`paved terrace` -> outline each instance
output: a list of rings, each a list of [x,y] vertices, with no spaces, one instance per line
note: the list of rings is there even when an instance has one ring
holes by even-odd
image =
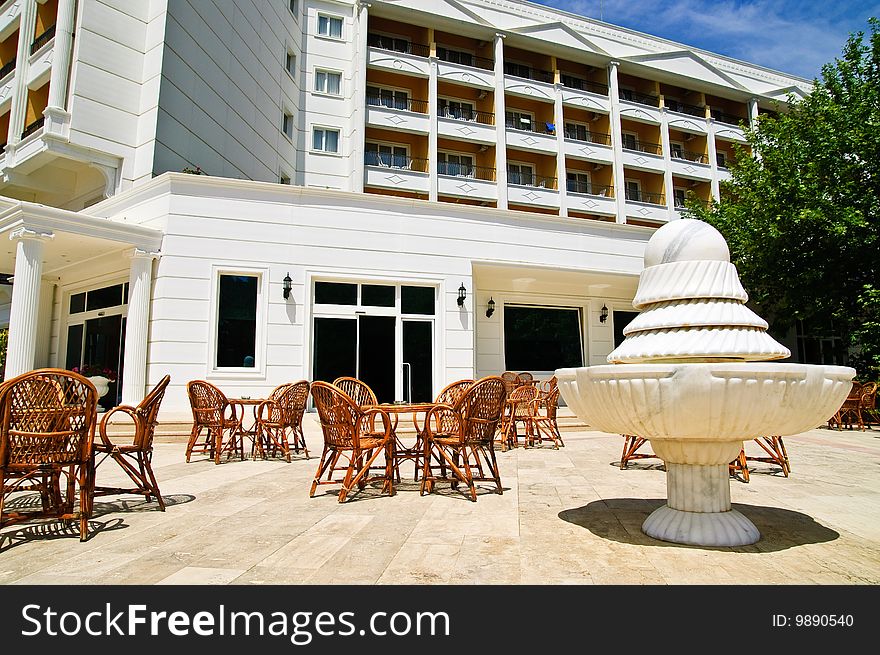
[[[748,547],[710,549],[655,542],[640,531],[641,522],[665,499],[665,475],[658,460],[637,460],[625,471],[617,466],[623,439],[566,421],[563,449],[541,448],[498,452],[504,495],[483,488],[476,503],[442,485],[430,496],[420,497],[416,483],[404,483],[393,498],[369,488],[340,506],[333,486],[320,487],[314,499],[307,494],[323,441],[313,413],[304,420],[311,461],[232,461],[219,466],[203,459],[184,464],[185,437],[170,435],[157,437],[154,465],[168,508],[164,514],[135,496],[97,498],[92,538],[80,544],[76,531],[55,523],[9,526],[0,533],[0,584],[442,584],[447,583],[542,584],[828,584],[867,585],[880,583],[880,430],[834,431],[820,428],[786,440],[793,473],[787,480],[769,464],[755,463],[749,484],[732,480],[732,503],[758,526],[763,538]],[[99,484],[122,480],[115,465],[107,461],[98,471]],[[747,453],[761,454],[756,444],[748,443]]]

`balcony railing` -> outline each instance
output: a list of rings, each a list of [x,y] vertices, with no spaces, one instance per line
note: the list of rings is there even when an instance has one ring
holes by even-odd
[[[696,117],[705,118],[706,112],[705,107],[701,107],[693,105],[682,103],[675,100],[665,99],[664,101],[665,107],[671,111],[691,115]]]
[[[447,49],[445,48],[437,48],[437,57],[442,61],[457,64],[480,68],[487,70],[494,70],[494,61],[490,59],[480,57],[468,52]]]
[[[611,134],[592,132],[589,131],[585,132],[573,129],[566,129],[564,135],[566,139],[574,141],[598,144],[610,146],[611,144]]]
[[[440,109],[439,114],[440,118],[447,118],[464,121],[475,122],[487,125],[495,125],[494,113],[464,109],[457,109],[446,107]]]
[[[603,84],[580,78],[563,74],[561,76],[561,82],[563,86],[578,90],[586,91],[606,96],[608,95],[608,86]]]
[[[397,98],[377,96],[366,96],[366,106],[382,107],[404,111],[408,111],[425,114],[428,113],[428,101],[409,98]]]
[[[524,123],[524,122],[511,119],[506,119],[505,124],[507,128],[523,131],[549,135],[556,135],[555,123],[533,121]]]
[[[16,65],[16,60],[14,57],[11,61],[0,67],[0,79],[5,77],[15,69]]]
[[[629,101],[653,107],[659,107],[659,96],[644,94],[622,88],[619,92],[620,99]]]
[[[737,126],[741,123],[748,123],[747,119],[743,117],[719,111],[713,109],[711,112],[712,117],[719,122],[732,125]]]
[[[368,34],[368,46],[390,51],[404,53],[426,58],[430,56],[430,47],[426,45],[414,43],[401,39],[392,38],[374,34]]]
[[[708,162],[708,158],[706,154],[687,150],[680,151],[673,149],[670,155],[672,159],[684,160],[696,163],[707,164]]]
[[[613,186],[606,186],[596,185],[585,181],[567,180],[567,192],[586,194],[605,197],[613,197]]]
[[[421,158],[412,158],[407,156],[371,151],[365,152],[365,165],[419,172],[428,172],[428,160]]]
[[[496,181],[496,168],[473,166],[473,165],[450,162],[438,162],[438,163],[438,174],[450,176],[463,177],[488,181]]]
[[[33,54],[52,39],[55,35],[56,26],[52,25],[32,42],[30,49],[30,53]]]
[[[22,139],[23,139],[36,132],[43,127],[46,118],[42,116],[27,126],[22,133]]]
[[[512,171],[508,171],[508,184],[534,187],[537,188],[544,188],[554,190],[556,189],[556,177],[550,177],[538,176],[534,174]]]
[[[504,70],[505,74],[517,77],[541,82],[550,83],[554,83],[554,76],[553,72],[529,67],[513,63],[505,63]]]
[[[649,143],[638,141],[628,144],[625,140],[622,146],[624,150],[635,151],[657,155],[662,155],[662,144]]]
[[[665,205],[665,196],[661,193],[651,193],[630,189],[625,192],[625,196],[626,200],[658,205]]]

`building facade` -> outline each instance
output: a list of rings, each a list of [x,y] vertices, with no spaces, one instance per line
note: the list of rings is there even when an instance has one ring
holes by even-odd
[[[748,156],[742,129],[762,112],[782,111],[787,96],[810,91],[805,80],[539,5],[506,1],[181,0],[8,0],[0,6],[0,134],[7,138],[0,159],[0,230],[10,241],[0,252],[0,273],[12,275],[12,285],[0,285],[0,317],[9,316],[7,377],[40,366],[102,366],[118,372],[111,399],[134,403],[167,372],[173,377],[163,409],[167,417],[189,413],[184,385],[191,379],[208,379],[232,395],[261,396],[282,382],[354,374],[370,382],[383,400],[431,398],[448,381],[514,369],[546,374],[560,366],[603,363],[628,321],[645,243],[657,226],[681,217],[685,199],[712,202],[734,156]]]

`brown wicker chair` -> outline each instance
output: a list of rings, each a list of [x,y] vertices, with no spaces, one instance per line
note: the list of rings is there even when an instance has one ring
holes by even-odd
[[[534,429],[534,441],[540,443],[546,440],[552,441],[556,449],[564,445],[557,421],[559,390],[557,386],[542,399],[540,389],[536,398],[534,414],[532,418],[532,422]]]
[[[97,412],[97,391],[93,384],[81,375],[62,369],[38,369],[18,376],[0,385],[0,526],[38,519],[52,518],[66,521],[79,520],[80,541],[86,540],[93,501],[94,472],[92,452]],[[37,491],[41,498],[40,509],[28,511],[23,507],[9,507],[8,496],[19,491]],[[75,509],[77,494],[79,507]]]
[[[511,371],[504,371],[500,376],[504,384],[506,393],[509,394],[521,384],[521,380],[518,373]]]
[[[194,380],[187,383],[187,391],[193,415],[193,426],[186,450],[187,464],[193,454],[206,454],[219,465],[222,453],[227,453],[227,460],[237,452],[244,461],[243,431],[240,417],[238,417],[234,405],[229,403],[227,398],[220,389],[208,382],[200,380]],[[199,443],[200,435],[204,440]]]
[[[476,380],[470,379],[464,379],[448,384],[435,398],[435,404],[441,404],[451,406],[466,392]],[[412,418],[417,434],[416,445],[411,451],[415,454],[411,457],[415,463],[414,481],[418,479],[418,474],[422,467],[425,449],[426,433],[426,425],[418,426],[418,416],[415,412]],[[454,426],[450,423],[451,416],[445,412],[434,416],[442,422],[434,426],[434,432],[448,433]],[[446,423],[442,423],[445,419]]]
[[[333,381],[333,385],[337,387],[345,393],[359,406],[372,405],[378,404],[377,397],[371,388],[364,382],[354,377],[338,377]]]
[[[502,493],[501,479],[493,447],[494,435],[504,409],[506,395],[503,380],[497,376],[490,376],[474,382],[452,406],[438,405],[431,410],[426,418],[425,441],[425,456],[420,494],[430,493],[437,481],[449,481],[454,489],[460,481],[467,485],[472,501],[477,499],[475,482],[490,481],[495,483],[497,493]],[[484,461],[488,471],[483,470]]]
[[[828,427],[831,428],[836,425],[836,429],[840,430],[845,426],[851,430],[855,424],[864,431],[864,426],[860,409],[862,387],[862,383],[853,380],[851,389],[847,397],[838,410],[828,421]]]
[[[334,385],[317,381],[312,383],[310,391],[318,412],[324,439],[324,447],[311,488],[309,496],[313,497],[318,486],[328,484],[343,484],[337,500],[342,504],[355,487],[362,489],[369,483],[379,480],[383,481],[383,489],[394,495],[393,447],[394,441],[390,418],[387,413],[377,408],[363,409],[346,393]],[[377,475],[370,475],[374,463],[380,453],[384,453],[385,465]],[[376,417],[381,418],[382,431],[375,430]],[[344,471],[344,477],[340,480],[333,477],[336,471]],[[347,464],[340,466],[341,459],[347,460]]]
[[[863,426],[868,426],[880,424],[880,412],[878,412],[876,399],[878,383],[870,382],[864,384],[860,391],[860,410]]]
[[[502,417],[502,425],[500,430],[503,450],[509,447],[513,448],[519,445],[518,424],[522,423],[525,430],[523,445],[528,448],[534,442],[534,420],[538,396],[538,389],[532,385],[524,385],[516,388],[511,392],[507,394],[506,403],[506,409]]]
[[[298,382],[280,385],[257,407],[255,428],[259,445],[264,457],[268,453],[274,455],[279,452],[289,463],[291,460],[291,442],[293,451],[297,454],[302,450],[307,460],[309,456],[302,428],[302,421],[310,389],[310,383],[304,379]]]
[[[530,384],[534,382],[534,377],[532,373],[528,372],[521,372],[517,374],[521,385],[524,384]]]
[[[643,445],[647,443],[647,439],[634,435],[627,435],[623,435],[625,440],[619,466],[621,470],[626,469],[630,460],[643,459],[650,459],[657,458],[656,454],[645,452],[638,452]]]
[[[104,415],[99,426],[100,441],[95,442],[94,449],[96,457],[101,456],[95,466],[95,470],[109,457],[116,462],[134,483],[134,487],[119,487],[95,486],[94,496],[124,494],[132,494],[143,495],[148,503],[155,496],[161,511],[166,509],[151,464],[153,449],[153,440],[159,408],[170,380],[170,376],[166,374],[136,407],[121,405],[113,408]],[[108,427],[111,417],[118,413],[125,414],[132,420],[134,431],[128,443],[119,443],[117,437],[115,442],[108,434]]]

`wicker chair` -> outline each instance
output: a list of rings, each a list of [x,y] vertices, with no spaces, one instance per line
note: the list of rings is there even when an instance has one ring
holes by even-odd
[[[435,398],[435,404],[441,404],[451,406],[466,392],[476,380],[470,379],[464,379],[448,384]],[[412,418],[417,434],[416,446],[411,450],[416,454],[412,457],[415,463],[414,481],[418,479],[418,474],[422,467],[425,449],[426,437],[426,425],[418,426],[418,416],[415,412]],[[442,413],[434,416],[441,422],[434,426],[435,433],[446,433],[453,429],[450,415]]]
[[[524,385],[518,387],[508,394],[506,400],[506,410],[503,414],[501,423],[500,436],[503,451],[508,447],[512,448],[519,445],[518,424],[522,423],[525,430],[523,445],[527,447],[533,444],[535,431],[534,422],[538,397],[538,389],[532,385]]]
[[[863,425],[867,426],[880,424],[880,412],[878,412],[876,396],[877,396],[877,383],[871,382],[863,385],[860,394],[860,409]]]
[[[862,383],[853,380],[851,389],[847,397],[838,410],[828,421],[828,427],[831,428],[836,425],[836,429],[840,430],[846,425],[848,429],[852,429],[854,425],[858,425],[860,429],[864,430],[864,426],[860,409]]]
[[[359,406],[372,405],[378,404],[377,397],[371,388],[364,382],[354,377],[338,377],[333,381],[333,385],[337,387],[345,393]]]
[[[208,382],[200,380],[194,380],[187,383],[187,391],[193,415],[193,426],[186,450],[186,462],[189,463],[192,455],[203,453],[214,459],[215,464],[220,464],[221,456],[225,451],[228,459],[236,453],[244,460],[243,432],[241,418],[237,416],[235,408],[220,389]],[[199,443],[200,435],[204,440]]]
[[[94,479],[93,456],[92,452],[97,412],[97,391],[93,384],[81,375],[61,369],[38,369],[13,378],[0,386],[0,526],[38,519],[51,518],[68,521],[79,520],[80,541],[88,538],[88,521],[92,513]],[[19,491],[37,491],[41,498],[40,509],[29,511],[17,507],[9,508],[8,496]],[[77,493],[79,508],[75,509]]]
[[[472,501],[477,499],[475,482],[490,481],[495,483],[497,493],[502,493],[501,481],[493,446],[494,435],[504,410],[506,393],[503,380],[497,376],[490,376],[474,382],[453,405],[437,405],[427,414],[425,436],[426,450],[420,494],[430,493],[437,481],[449,481],[454,489],[460,481],[467,485]],[[483,462],[488,470],[484,471]]]
[[[521,380],[519,376],[516,372],[508,371],[504,371],[501,375],[505,388],[506,393],[509,394],[521,384]]]
[[[313,497],[319,484],[343,484],[337,499],[341,504],[355,488],[362,489],[369,483],[379,480],[383,482],[383,489],[394,495],[393,449],[394,445],[391,422],[387,413],[377,408],[364,409],[340,388],[325,382],[317,381],[312,383],[310,391],[317,409],[324,439],[324,447],[311,488],[309,496]],[[370,475],[373,465],[380,453],[384,453],[385,464],[380,474]],[[381,418],[382,431],[374,430],[376,416]],[[336,471],[345,471],[342,480],[333,477]],[[348,464],[339,465],[344,458]]]
[[[535,404],[535,410],[532,420],[535,442],[542,443],[546,440],[552,441],[556,449],[564,445],[557,421],[557,415],[559,392],[558,386],[542,399],[539,389]]]
[[[623,435],[625,440],[619,466],[621,470],[626,469],[630,460],[641,459],[650,459],[657,458],[656,454],[645,452],[638,452],[643,445],[647,442],[647,439],[634,435],[627,435]]]
[[[528,372],[521,372],[517,374],[521,385],[524,384],[530,384],[534,382],[534,377],[532,373]]]
[[[134,487],[119,487],[95,486],[94,496],[125,494],[143,495],[148,503],[155,496],[161,512],[166,510],[151,464],[153,449],[153,440],[159,408],[170,380],[170,376],[166,374],[136,407],[122,405],[115,407],[105,414],[100,423],[99,430],[100,441],[95,442],[94,449],[96,456],[102,456],[95,466],[95,470],[109,457],[116,462],[134,483]],[[127,415],[133,423],[134,432],[127,443],[114,442],[107,433],[111,417],[118,413]]]
[[[304,379],[298,382],[280,385],[257,407],[255,429],[260,450],[264,457],[269,453],[274,456],[277,452],[289,462],[291,461],[291,442],[293,451],[297,454],[302,450],[307,460],[309,456],[302,428],[302,421],[310,389],[310,383]]]

